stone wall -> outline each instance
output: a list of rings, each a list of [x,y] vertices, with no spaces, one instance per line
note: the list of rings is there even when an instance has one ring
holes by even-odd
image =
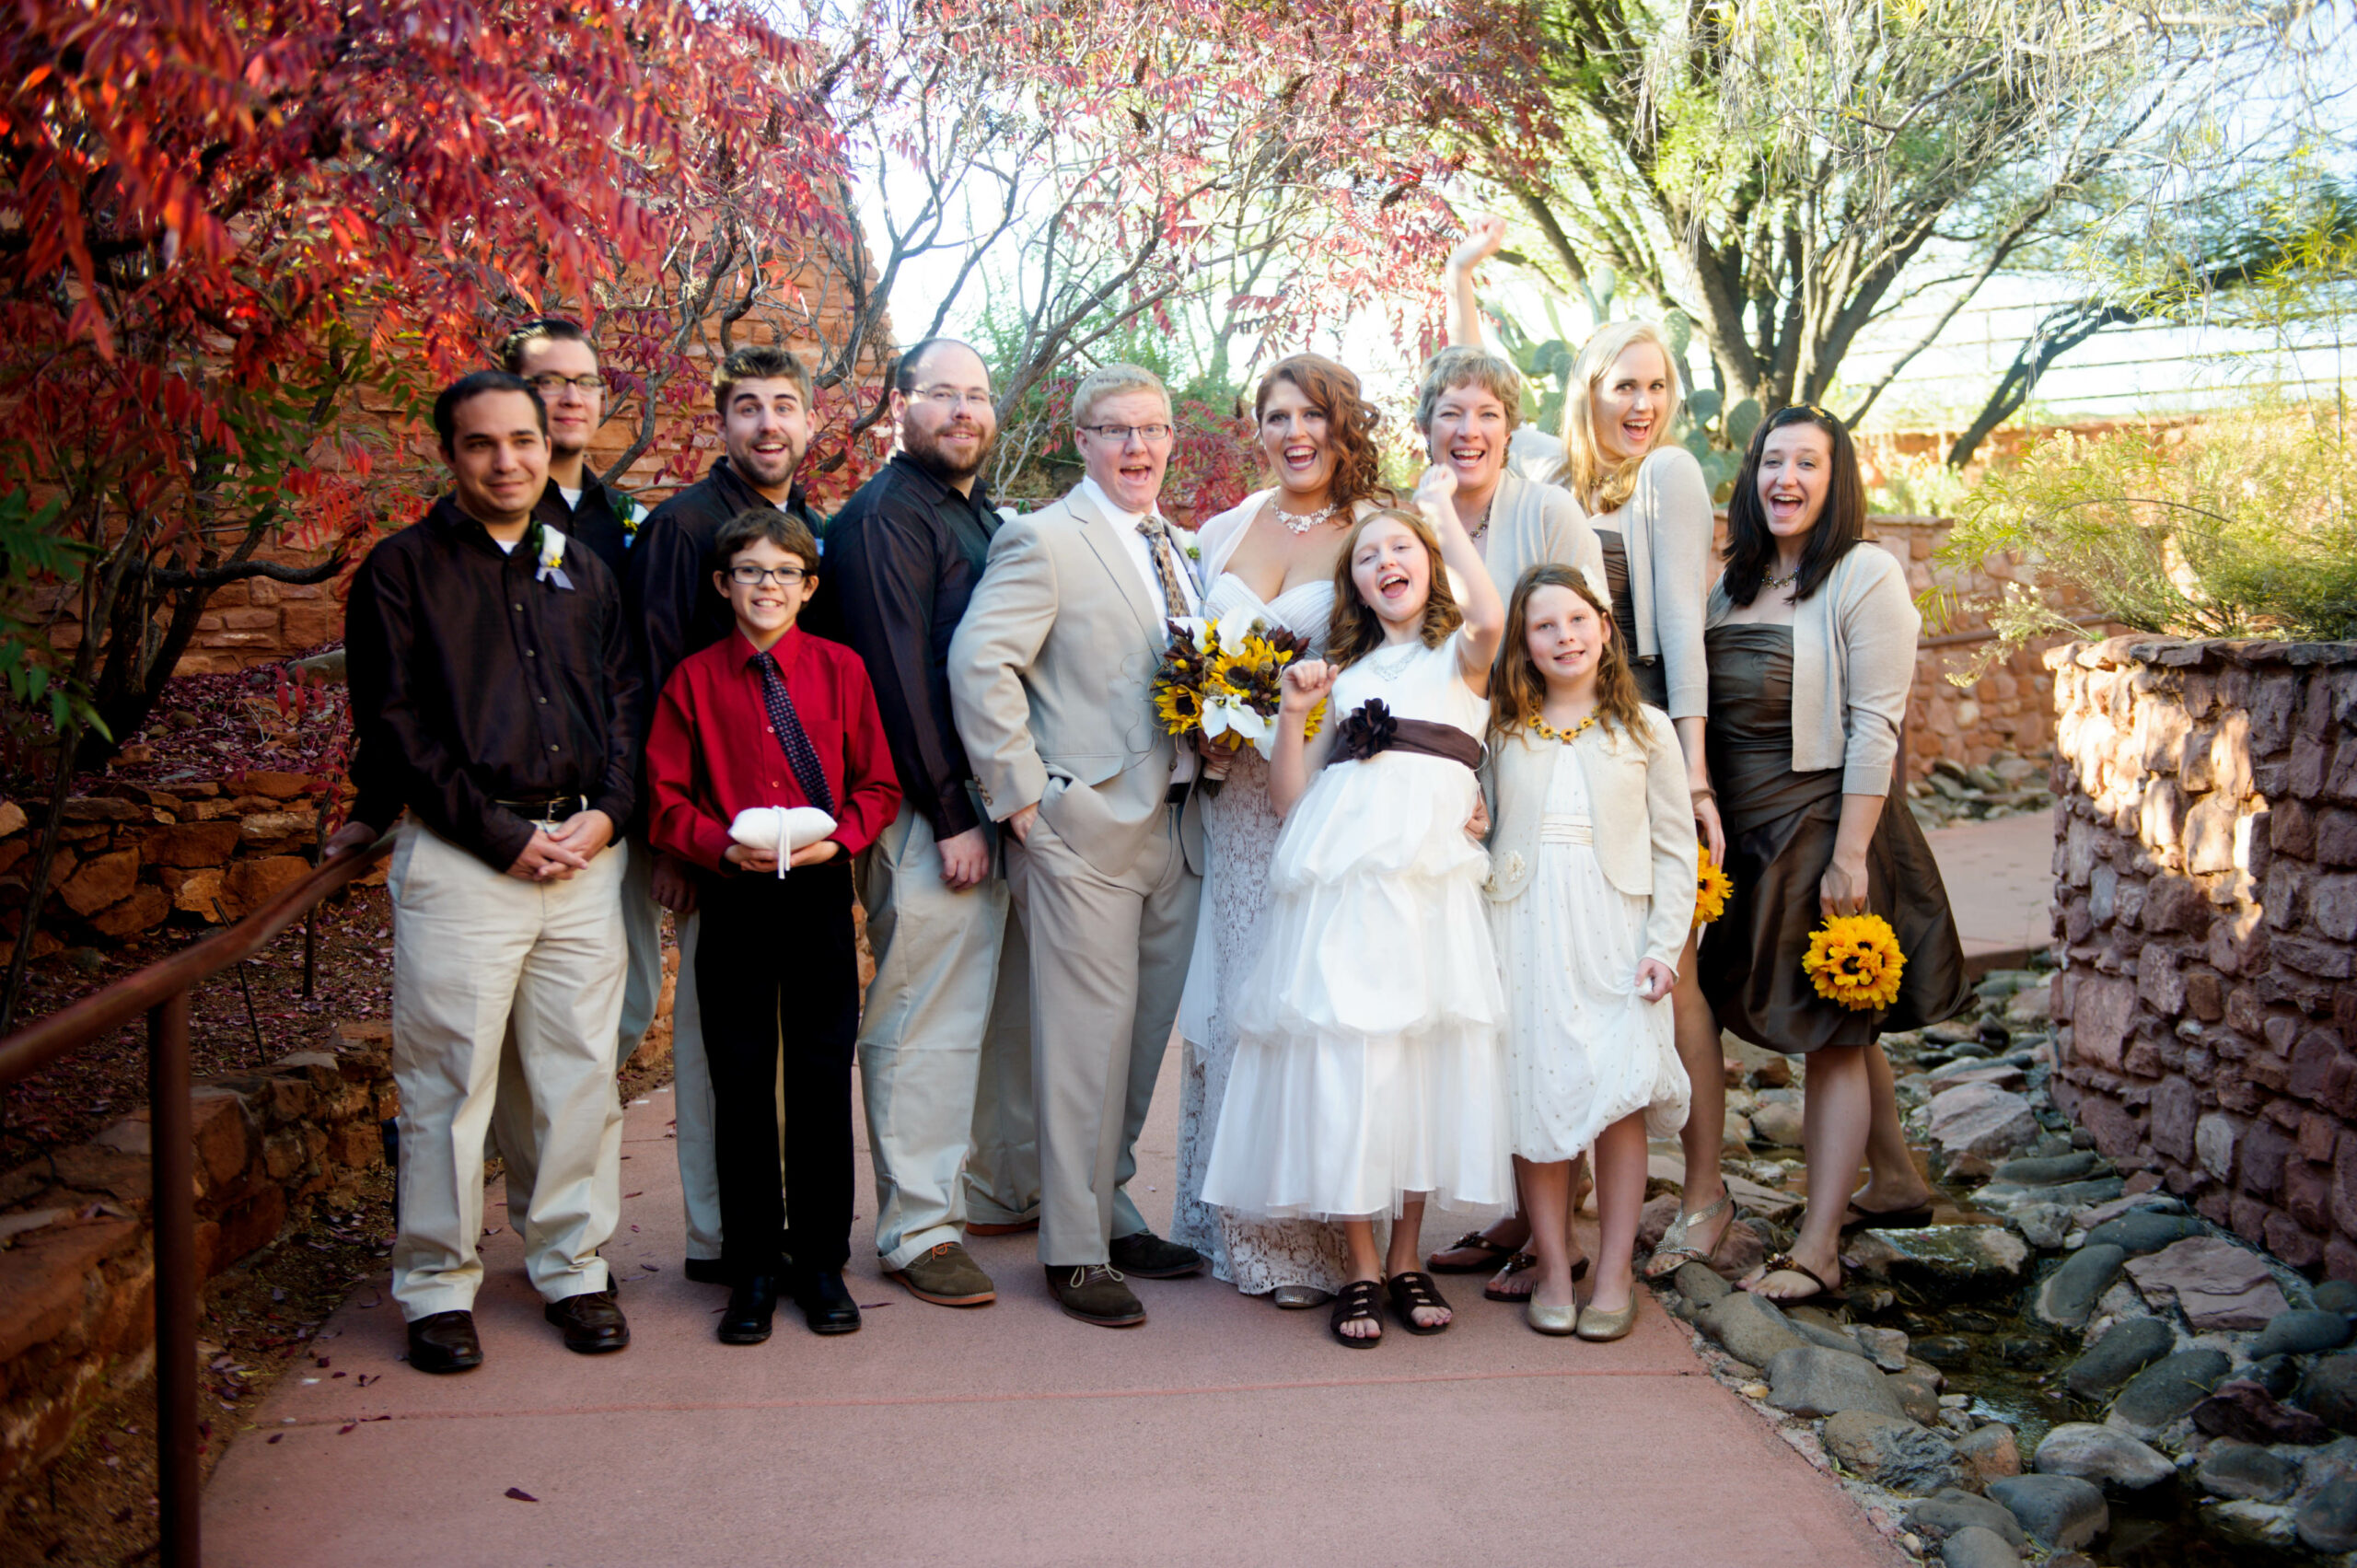
[[[2059,1064],[2053,1096],[2122,1167],[2151,1171],[2205,1216],[2302,1269],[2357,1281],[2357,645],[2119,639],[2049,654],[2056,684],[2057,920],[2067,964],[2053,984]]]
[[[144,1109],[86,1144],[0,1175],[0,1497],[23,1482],[64,1447],[82,1416],[150,1370],[153,1348],[153,1264],[148,1213],[151,1196],[147,1111]],[[263,1071],[204,1080],[192,1090],[197,1191],[195,1256],[200,1280],[207,1280],[277,1237],[293,1206],[318,1196],[345,1210],[355,1205],[357,1173],[383,1161],[379,1122],[399,1109],[385,1048],[388,1024],[338,1025],[314,1050],[291,1054]]]
[[[50,870],[48,905],[35,940],[35,958],[85,942],[113,943],[174,921],[190,926],[233,921],[309,871],[327,782],[298,773],[249,772],[219,783],[182,783],[153,787],[110,783],[101,795],[66,802],[60,851]],[[0,957],[5,957],[22,923],[30,891],[26,883],[38,834],[20,805],[0,802]]]

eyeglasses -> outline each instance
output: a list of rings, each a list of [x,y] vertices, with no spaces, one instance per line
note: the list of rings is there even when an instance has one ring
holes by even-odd
[[[801,567],[767,569],[749,565],[739,565],[729,568],[728,575],[733,583],[747,587],[760,587],[772,582],[782,587],[791,587],[801,584],[807,575]]]
[[[529,384],[540,393],[550,396],[559,395],[569,387],[589,395],[602,394],[608,385],[599,375],[594,373],[576,377],[567,377],[548,372],[529,377]]]
[[[1168,424],[1130,425],[1109,424],[1082,425],[1077,428],[1089,431],[1109,443],[1124,444],[1133,436],[1151,445],[1158,444],[1171,438],[1175,434],[1175,427]]]
[[[946,387],[937,387],[919,389],[910,395],[912,401],[925,402],[945,410],[954,410],[968,404],[984,407],[992,407],[993,400],[990,392],[966,390]]]

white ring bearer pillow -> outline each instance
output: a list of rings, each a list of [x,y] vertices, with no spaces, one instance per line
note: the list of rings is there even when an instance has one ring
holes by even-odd
[[[806,806],[795,807],[750,807],[738,812],[730,826],[731,840],[750,849],[774,851],[777,862],[776,876],[784,877],[792,853],[828,837],[837,828],[836,819],[819,808]]]

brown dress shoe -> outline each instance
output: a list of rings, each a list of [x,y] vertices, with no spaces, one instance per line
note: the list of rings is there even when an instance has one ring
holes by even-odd
[[[410,1364],[417,1370],[436,1375],[470,1370],[481,1365],[484,1358],[470,1311],[452,1310],[430,1315],[407,1324]]]
[[[603,1353],[622,1350],[631,1342],[628,1325],[610,1287],[603,1291],[579,1294],[545,1306],[545,1318],[561,1329],[566,1349],[581,1353]]]
[[[1066,1314],[1094,1325],[1115,1328],[1141,1325],[1146,1320],[1146,1312],[1119,1271],[1105,1264],[1047,1266],[1045,1271],[1050,1287]]]
[[[888,1273],[921,1300],[936,1305],[963,1307],[988,1305],[995,1301],[994,1283],[959,1243],[952,1242],[938,1244],[900,1269]]]

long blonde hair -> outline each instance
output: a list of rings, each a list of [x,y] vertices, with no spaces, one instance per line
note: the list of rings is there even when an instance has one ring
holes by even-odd
[[[1644,458],[1663,446],[1682,405],[1684,393],[1678,362],[1661,328],[1647,320],[1625,320],[1607,323],[1589,337],[1574,363],[1564,407],[1562,436],[1566,450],[1562,483],[1585,508],[1595,513],[1617,510],[1632,494]],[[1594,391],[1626,349],[1640,343],[1651,343],[1661,352],[1669,386],[1668,404],[1657,419],[1651,448],[1616,463],[1608,463],[1594,433]]]
[[[1490,729],[1499,738],[1523,731],[1542,710],[1547,693],[1546,680],[1530,655],[1527,633],[1530,601],[1539,588],[1556,587],[1571,591],[1592,607],[1608,635],[1597,664],[1596,710],[1605,729],[1616,728],[1634,739],[1643,733],[1641,700],[1609,601],[1596,592],[1577,568],[1556,563],[1541,563],[1525,571],[1512,592],[1504,632],[1492,665]]]

